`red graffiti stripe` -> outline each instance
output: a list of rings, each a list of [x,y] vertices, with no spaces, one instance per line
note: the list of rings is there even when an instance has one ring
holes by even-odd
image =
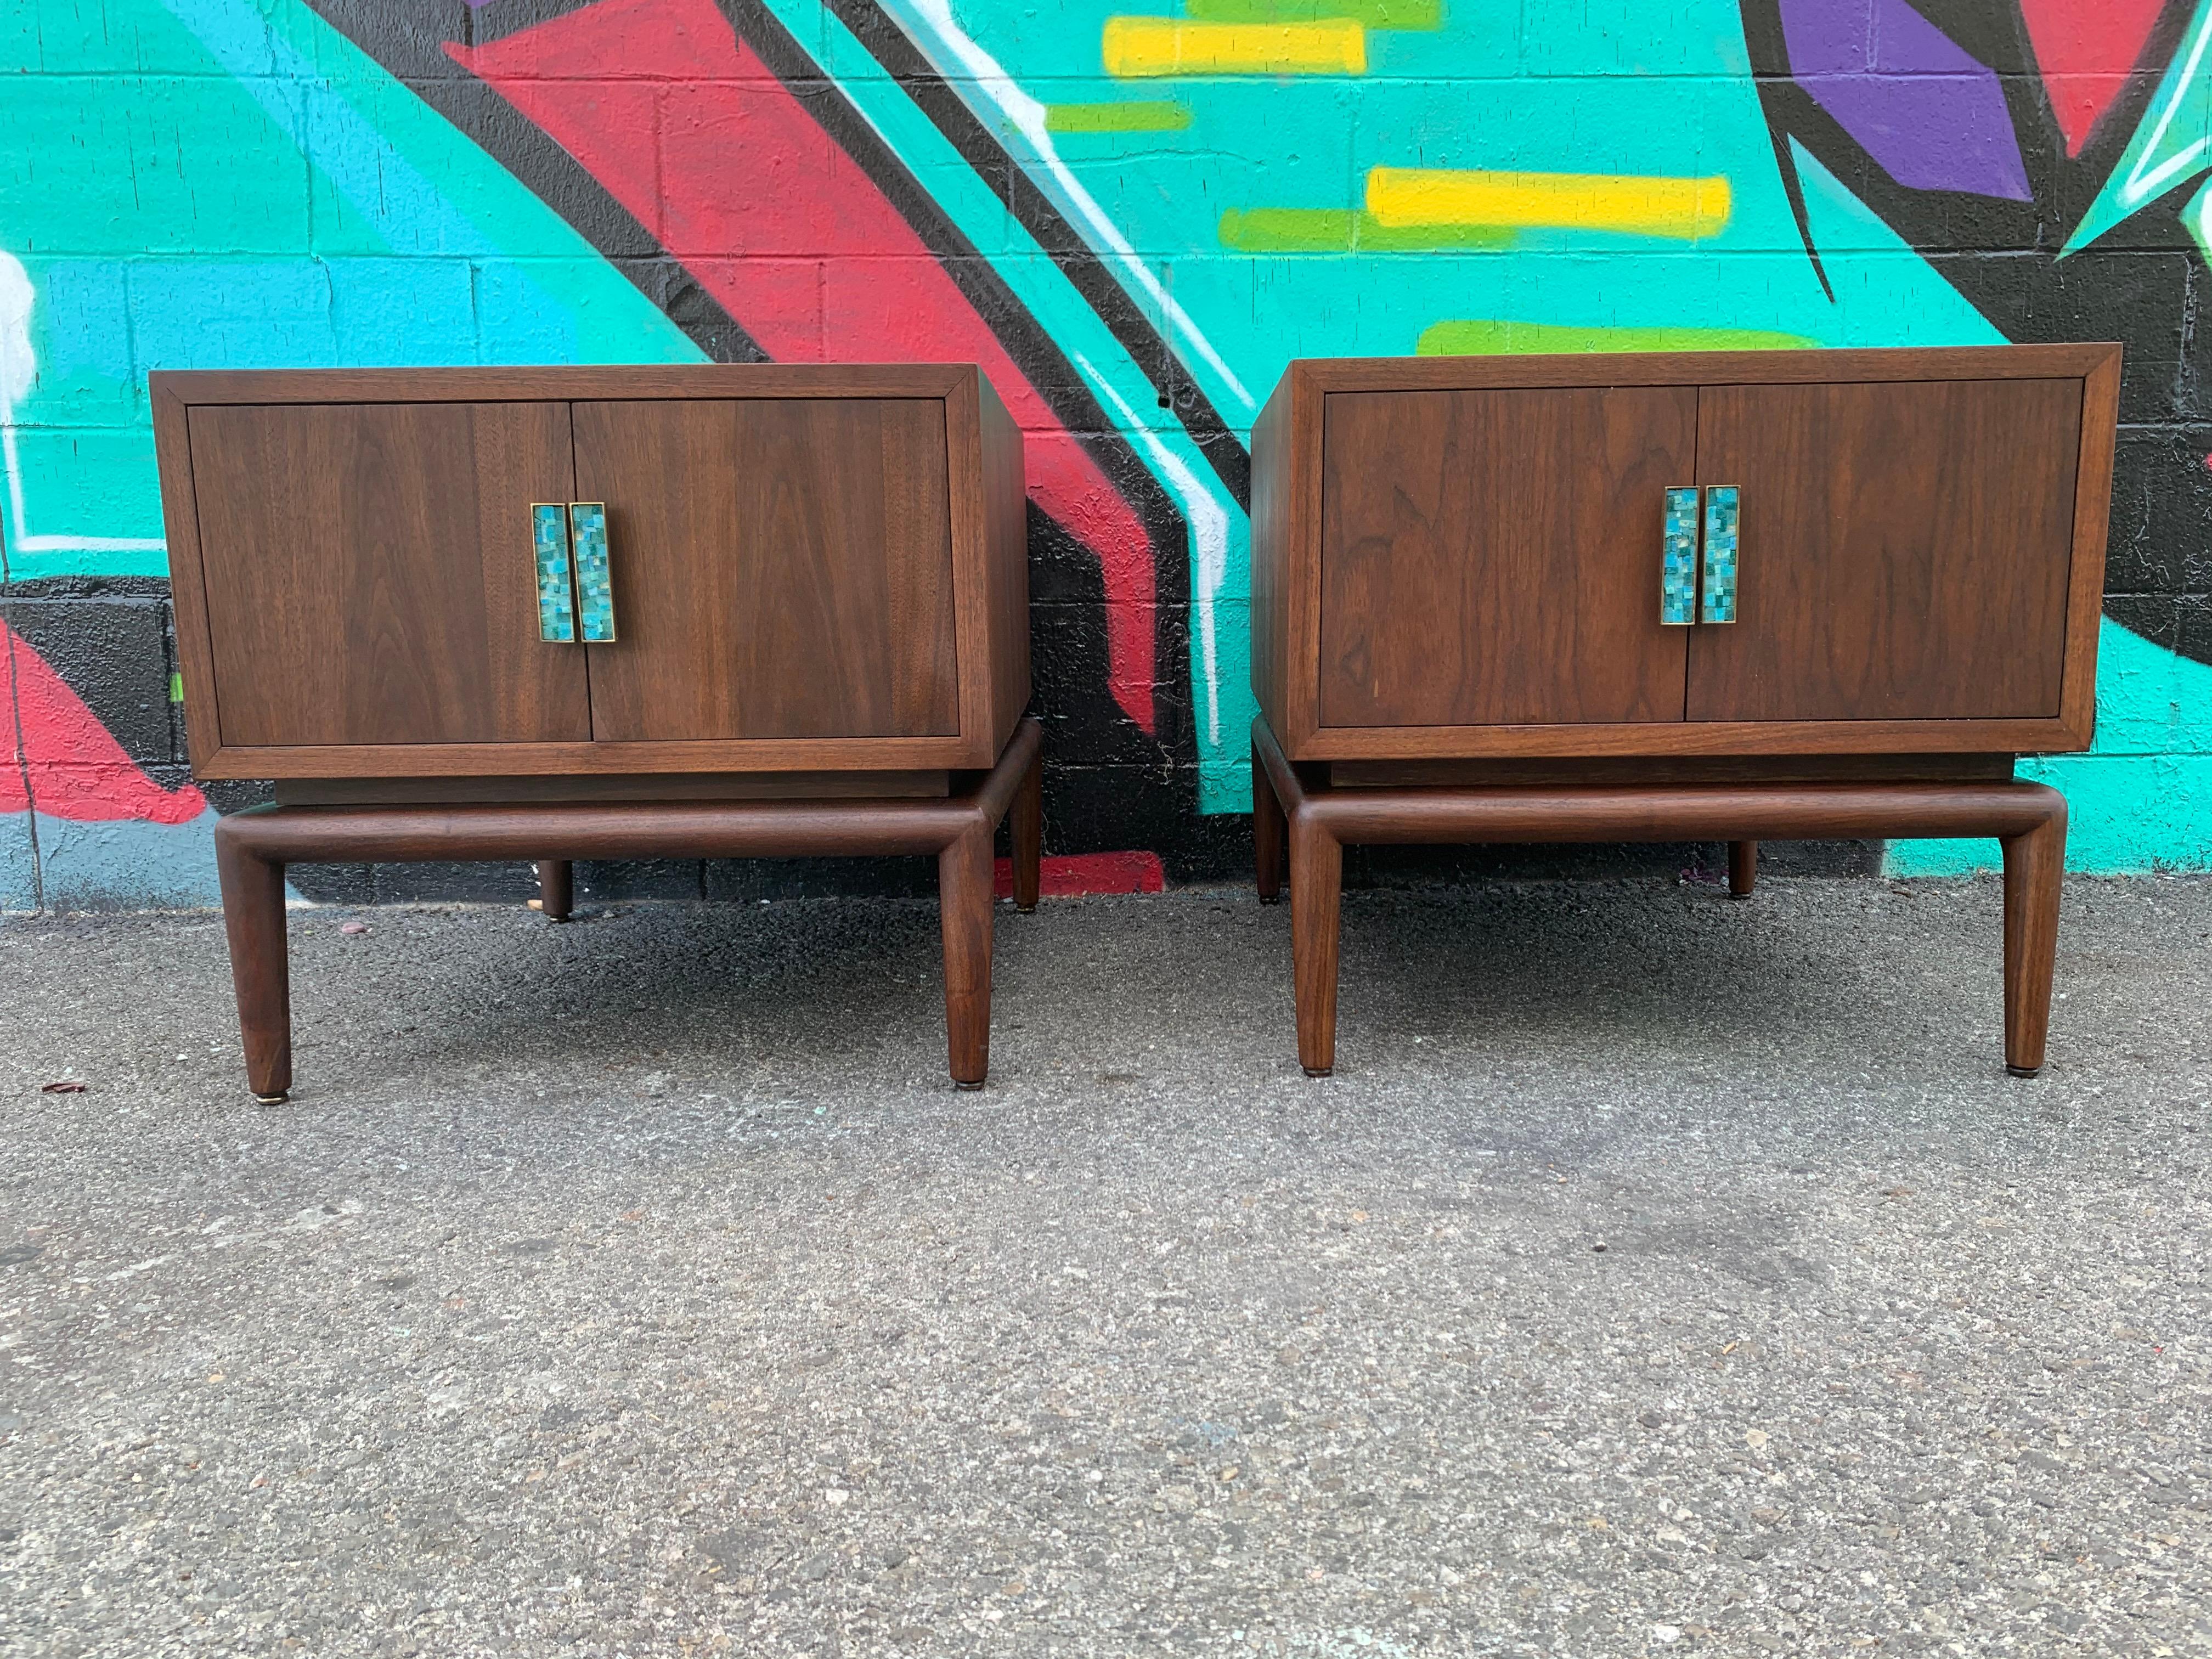
[[[1029,493],[1100,559],[1106,601],[1110,693],[1146,732],[1153,731],[1155,572],[1144,524],[1052,410],[911,225],[793,93],[740,40],[712,0],[605,0],[481,46],[446,49],[572,155],[778,361],[973,361],[981,365],[1026,434]]]
[[[1041,861],[1041,893],[1053,896],[1160,892],[1164,888],[1164,866],[1158,854],[1145,851],[1124,851],[1085,854],[1048,856]],[[1011,897],[1013,893],[1011,861],[1004,858],[995,860],[995,890],[999,897]]]
[[[2035,57],[2070,155],[2078,155],[2099,119],[2124,91],[2161,9],[2163,0],[2022,0],[2021,11]]]
[[[190,785],[168,792],[146,776],[88,708],[33,649],[0,623],[0,653],[6,659],[0,689],[12,681],[18,726],[9,733],[11,754],[0,776],[0,811],[37,811],[50,817],[87,822],[137,820],[165,824],[187,823],[205,811],[204,797]]]

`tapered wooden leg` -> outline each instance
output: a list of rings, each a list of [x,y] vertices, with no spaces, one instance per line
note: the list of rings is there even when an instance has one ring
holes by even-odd
[[[2067,819],[2063,808],[2048,822],[2025,834],[2002,840],[2004,877],[2004,999],[2007,1070],[2014,1076],[2034,1077],[2045,1063],[2058,922]]]
[[[1752,896],[1755,885],[1759,843],[1754,841],[1736,841],[1729,843],[1729,895],[1733,899],[1743,899]]]
[[[1303,811],[1288,823],[1289,857],[1297,1038],[1301,1064],[1310,1077],[1328,1076],[1333,1070],[1336,1013],[1342,846],[1313,814]]]
[[[1261,903],[1279,902],[1284,872],[1287,825],[1280,802],[1255,745],[1252,765],[1253,823],[1257,892]]]
[[[1024,913],[1035,911],[1040,897],[1042,824],[1042,750],[1018,783],[1009,812],[1012,874],[1016,909]]]
[[[551,921],[564,922],[569,919],[573,905],[573,866],[568,860],[538,860],[535,866],[540,890],[540,908],[544,915]]]
[[[287,1099],[292,1074],[283,866],[253,856],[218,825],[215,836],[218,872],[249,1089],[258,1101],[273,1104]]]
[[[981,1089],[988,1074],[989,1048],[994,860],[991,829],[986,826],[969,830],[940,852],[939,860],[949,1065],[953,1081],[961,1089]]]

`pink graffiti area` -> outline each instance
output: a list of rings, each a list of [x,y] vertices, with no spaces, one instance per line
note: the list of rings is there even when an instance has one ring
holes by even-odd
[[[9,734],[11,762],[0,774],[0,811],[36,811],[49,817],[86,822],[137,820],[164,824],[184,824],[199,817],[207,806],[202,793],[189,785],[170,792],[147,777],[66,683],[27,645],[0,622],[0,637],[16,703],[17,729]]]

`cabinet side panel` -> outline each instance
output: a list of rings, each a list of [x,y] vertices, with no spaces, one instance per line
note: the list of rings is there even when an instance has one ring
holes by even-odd
[[[571,482],[566,405],[416,403],[407,404],[197,407],[187,416],[211,659],[225,747],[567,741],[587,737],[589,720],[581,654],[539,640],[531,502],[567,500]]]
[[[2114,462],[2121,349],[2115,345],[2103,348],[2104,356],[2083,379],[2081,440],[2075,502],[2072,563],[2068,599],[2067,646],[2061,701],[2063,720],[2069,735],[2062,748],[2086,749],[2094,738],[2096,709],[2096,665],[2102,612]]]
[[[156,373],[149,385],[170,574],[179,672],[185,692],[184,712],[189,756],[196,769],[208,763],[222,745],[219,709],[199,545],[197,504],[192,479],[188,409]]]
[[[1025,465],[1023,434],[988,381],[978,372],[982,482],[985,509],[987,598],[989,622],[989,659],[992,698],[991,741],[994,757],[1007,743],[1031,696],[1030,644]]]
[[[1251,434],[1250,667],[1254,696],[1270,726],[1283,741],[1287,718],[1285,684],[1286,661],[1295,654],[1289,639],[1285,564],[1290,561],[1291,495],[1297,464],[1291,449],[1289,410],[1293,396],[1291,373],[1286,371],[1255,420]]]

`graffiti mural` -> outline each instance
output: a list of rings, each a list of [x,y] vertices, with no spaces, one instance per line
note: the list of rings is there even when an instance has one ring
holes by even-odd
[[[197,792],[184,769],[144,377],[154,368],[616,361],[975,360],[1026,430],[1039,700],[1053,734],[1049,816],[1056,851],[1160,856],[1170,878],[1230,867],[1245,808],[1247,445],[1255,407],[1293,356],[2123,340],[2128,354],[2096,752],[2031,764],[2075,799],[2075,861],[2090,868],[2212,867],[2212,407],[2195,327],[2212,265],[2212,0],[10,0],[5,45],[13,118],[0,133],[0,619],[13,758],[0,787],[0,908],[204,900],[213,893],[207,824],[251,791]],[[1970,868],[1984,849],[1907,843],[1889,855],[1900,872]]]

